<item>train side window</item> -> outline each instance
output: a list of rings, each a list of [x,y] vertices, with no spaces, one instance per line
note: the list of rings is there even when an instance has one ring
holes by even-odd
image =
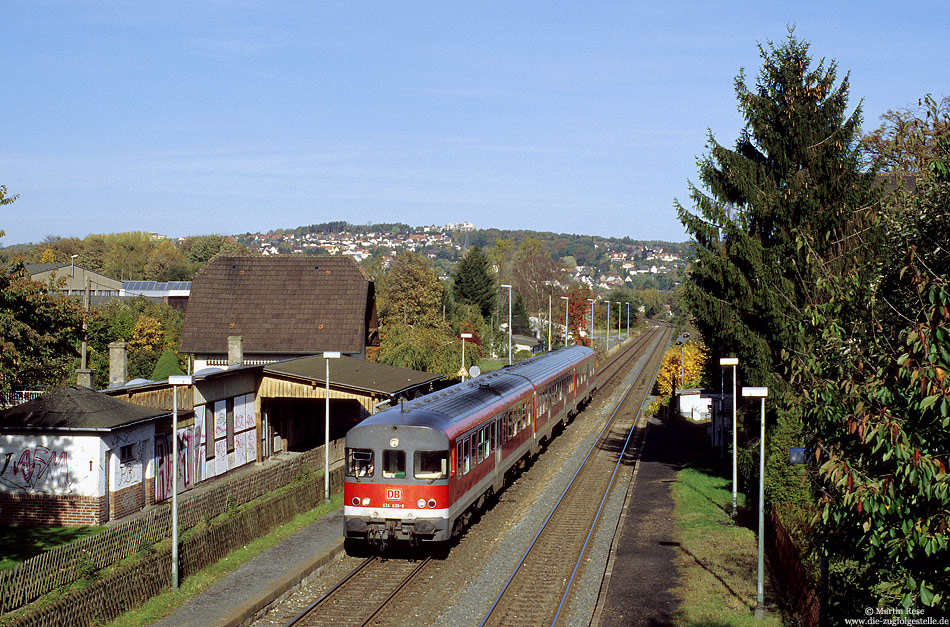
[[[385,478],[391,478],[404,479],[406,476],[406,458],[405,451],[399,450],[390,450],[388,449],[383,451],[382,460],[382,476]]]
[[[475,440],[476,458],[476,463],[480,463],[483,459],[483,448],[484,432],[480,429],[474,434],[473,439]]]
[[[417,479],[443,479],[447,477],[448,471],[448,456],[447,451],[416,451],[414,454],[414,477]]]
[[[456,471],[458,475],[463,474],[463,440],[458,440],[456,448]]]
[[[373,451],[370,449],[362,449],[348,448],[346,451],[346,475],[359,477],[374,476],[373,461]]]
[[[471,445],[471,438],[466,438],[464,441],[464,445],[463,452],[464,456],[463,467],[463,474],[468,474],[470,467]]]
[[[526,427],[531,425],[531,406],[529,402],[525,402],[523,405],[523,414],[525,418],[525,423]]]
[[[495,440],[496,434],[496,425],[494,421],[490,422],[489,439],[489,454],[497,448]]]

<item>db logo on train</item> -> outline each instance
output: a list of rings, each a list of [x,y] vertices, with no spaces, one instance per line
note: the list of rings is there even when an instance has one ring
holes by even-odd
[[[386,492],[386,500],[401,500],[401,489],[388,488]]]

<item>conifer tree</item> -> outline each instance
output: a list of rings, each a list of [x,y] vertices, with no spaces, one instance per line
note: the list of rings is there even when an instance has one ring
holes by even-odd
[[[798,323],[811,302],[822,297],[817,264],[853,263],[861,248],[851,235],[874,198],[873,175],[863,171],[858,144],[860,106],[848,115],[848,75],[837,84],[837,63],[820,61],[814,68],[807,43],[799,41],[791,31],[782,45],[758,46],[764,64],[753,87],[748,86],[743,71],[735,79],[735,92],[745,124],[732,150],[721,145],[709,134],[708,154],[699,160],[699,178],[708,192],[691,185],[695,213],[676,203],[679,216],[694,240],[694,257],[683,295],[702,335],[723,353],[743,355],[742,366],[747,382],[783,386],[786,356],[802,349]]]
[[[474,246],[457,264],[454,276],[453,293],[457,302],[475,305],[480,310],[482,317],[487,319],[491,314],[495,299],[495,293],[494,282],[491,275],[487,258],[479,246]]]

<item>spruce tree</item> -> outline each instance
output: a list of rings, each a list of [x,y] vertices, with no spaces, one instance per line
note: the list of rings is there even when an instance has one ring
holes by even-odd
[[[675,203],[679,216],[694,240],[691,268],[685,284],[684,297],[697,326],[716,352],[741,355],[745,381],[783,387],[787,358],[804,348],[798,324],[812,302],[821,298],[820,266],[854,262],[861,249],[851,235],[874,198],[873,176],[863,170],[858,143],[860,105],[848,116],[848,76],[837,84],[837,63],[820,61],[814,68],[807,43],[798,41],[792,32],[781,45],[758,46],[764,63],[754,87],[748,86],[743,71],[735,79],[735,92],[745,124],[732,150],[721,145],[709,134],[708,154],[699,160],[699,178],[707,192],[691,184],[694,213]]]
[[[471,304],[477,307],[483,317],[487,319],[491,314],[495,298],[495,289],[487,258],[479,247],[475,246],[458,262],[454,276],[453,293],[457,302]]]

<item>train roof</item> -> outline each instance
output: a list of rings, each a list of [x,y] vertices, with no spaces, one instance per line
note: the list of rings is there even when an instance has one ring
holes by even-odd
[[[516,399],[531,392],[535,387],[545,385],[567,370],[593,357],[594,351],[585,347],[574,346],[560,349],[469,380],[396,407],[389,408],[367,418],[354,427],[392,424],[426,426],[449,433],[467,428],[465,424],[468,418],[481,412],[501,410]]]

